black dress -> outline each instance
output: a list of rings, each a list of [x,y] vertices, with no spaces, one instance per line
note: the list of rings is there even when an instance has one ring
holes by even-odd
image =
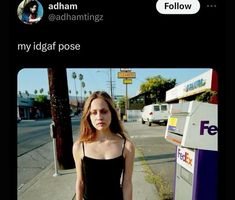
[[[84,184],[84,194],[83,196],[84,200],[123,200],[122,185],[121,177],[124,170],[125,164],[125,160],[123,156],[123,152],[125,144],[125,139],[124,144],[122,150],[122,154],[115,158],[104,160],[106,159],[96,159],[88,157],[85,154],[84,144],[82,142],[84,156],[82,160],[82,165]]]

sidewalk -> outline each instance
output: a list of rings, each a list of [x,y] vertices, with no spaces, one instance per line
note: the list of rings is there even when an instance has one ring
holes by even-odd
[[[18,191],[18,199],[21,200],[72,200],[75,194],[75,189],[74,191],[75,186],[76,174],[75,169],[67,170],[60,170],[59,173],[60,175],[55,177],[53,176],[55,171],[54,170],[54,163],[51,163],[50,165],[30,181],[26,184],[19,190]]]
[[[59,173],[60,175],[55,177],[53,176],[55,172],[53,162],[50,165],[30,181],[19,190],[18,191],[18,200],[73,200],[75,196],[75,189],[76,173],[75,169],[67,170],[60,170]],[[155,186],[145,181],[145,173],[143,169],[140,161],[135,161],[134,165],[133,178],[133,200],[157,200],[159,199],[157,191]]]

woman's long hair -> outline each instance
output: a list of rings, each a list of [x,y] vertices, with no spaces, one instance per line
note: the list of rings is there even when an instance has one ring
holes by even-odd
[[[36,9],[35,13],[33,13],[34,16],[37,17],[38,9],[38,3],[36,1],[32,0],[33,1],[29,1],[25,6],[23,9],[23,13],[32,14],[31,12],[30,9],[31,8],[35,5],[36,5]]]
[[[111,122],[109,128],[112,133],[121,135],[122,137],[126,139],[127,137],[124,128],[116,110],[112,99],[106,92],[102,91],[97,91],[93,93],[92,93],[86,101],[84,105],[84,107],[81,120],[80,129],[80,135],[79,139],[80,141],[91,142],[96,138],[96,130],[94,126],[92,124],[90,118],[90,107],[93,100],[99,98],[104,100],[108,105],[109,109],[111,113]]]

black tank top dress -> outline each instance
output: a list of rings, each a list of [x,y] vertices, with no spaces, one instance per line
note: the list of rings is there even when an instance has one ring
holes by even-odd
[[[82,142],[84,156],[82,160],[82,165],[84,185],[84,194],[83,196],[84,200],[123,200],[122,183],[121,179],[124,173],[125,161],[123,154],[125,143],[125,139],[124,141],[122,149],[122,154],[118,157],[106,160],[102,159],[96,159],[88,157],[85,154],[84,144]]]

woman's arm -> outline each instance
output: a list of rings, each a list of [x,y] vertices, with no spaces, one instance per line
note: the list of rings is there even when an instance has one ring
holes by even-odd
[[[134,145],[131,141],[127,140],[125,146],[124,154],[125,160],[125,168],[123,184],[123,196],[124,200],[132,200],[132,180],[133,168],[135,153],[135,149]]]
[[[79,142],[75,142],[73,146],[73,156],[75,163],[77,177],[76,178],[76,186],[75,190],[76,194],[76,200],[83,200],[83,196],[84,186],[82,172],[82,166],[81,157],[82,159],[81,150],[81,143]]]

